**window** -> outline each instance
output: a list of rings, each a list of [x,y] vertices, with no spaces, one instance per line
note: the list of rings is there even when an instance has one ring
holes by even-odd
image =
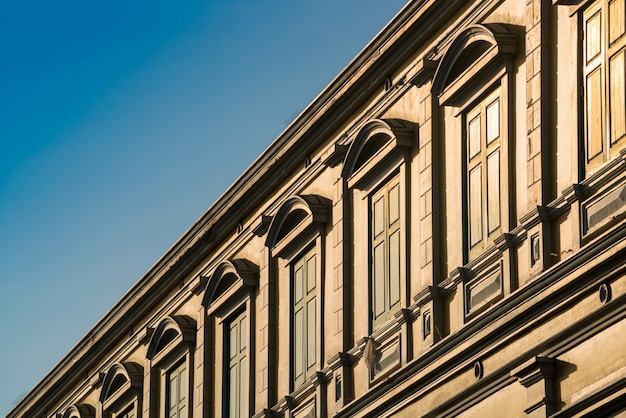
[[[355,297],[369,302],[359,314],[359,304],[355,305],[355,332],[374,336],[382,341],[394,336],[402,318],[389,327],[381,326],[391,321],[402,306],[407,306],[407,217],[410,212],[407,188],[410,176],[408,162],[414,139],[414,126],[408,122],[396,119],[373,119],[360,128],[346,156],[342,175],[346,180],[351,193],[353,232],[354,246],[354,265]]]
[[[183,315],[165,316],[151,334],[147,354],[151,369],[150,384],[153,389],[146,393],[150,398],[147,404],[158,405],[158,416],[173,418],[188,418],[190,414],[190,407],[192,403],[190,387],[192,387],[193,354],[196,338],[196,322],[192,318]]]
[[[370,198],[371,241],[370,245],[371,251],[371,295],[372,319],[375,327],[389,320],[400,307],[400,290],[401,286],[400,271],[400,184],[397,176],[377,190]]]
[[[229,333],[225,338],[227,347],[224,352],[228,353],[227,367],[228,373],[226,374],[228,391],[225,394],[225,404],[227,407],[224,417],[235,418],[245,417],[249,416],[248,409],[248,392],[249,388],[248,379],[248,356],[247,352],[248,344],[248,336],[247,313],[243,311],[230,321],[228,327],[224,330]]]
[[[602,0],[594,3],[583,12],[583,69],[585,100],[584,106],[585,118],[585,151],[587,170],[592,170],[614,156],[626,143],[626,92],[625,81],[626,21],[625,0]]]
[[[135,414],[133,409],[130,409],[119,415],[118,414],[118,418],[135,418]]]
[[[296,386],[300,385],[314,373],[316,364],[316,309],[317,259],[314,249],[308,252],[294,262],[292,269],[292,313],[293,340],[292,345],[293,379]]]
[[[320,290],[324,288],[324,267],[325,229],[331,202],[323,196],[306,194],[289,197],[281,204],[273,218],[267,234],[266,245],[270,251],[275,275],[288,291],[279,293],[276,326],[280,329],[289,330],[289,338],[278,338],[278,353],[283,353],[277,361],[289,365],[288,377],[282,378],[277,384],[279,393],[292,393],[302,386],[308,385],[309,389],[317,385],[319,390],[319,381],[311,378],[321,369],[323,348],[323,339],[316,336],[322,335],[324,322]],[[312,390],[299,390],[296,402],[306,402],[311,401]]]
[[[187,367],[186,362],[182,362],[167,372],[166,382],[167,402],[166,408],[169,412],[169,418],[182,418],[186,416],[188,404],[188,390]]]
[[[255,391],[254,370],[255,353],[262,348],[255,344],[253,325],[258,317],[255,317],[253,293],[257,291],[259,270],[258,266],[246,259],[222,260],[206,277],[206,288],[202,304],[206,309],[207,318],[205,324],[207,328],[206,335],[215,335],[214,349],[206,351],[206,363],[214,365],[208,378],[203,383],[212,388],[206,403],[206,416],[225,417],[248,417]],[[205,344],[206,349],[212,344]]]
[[[138,364],[131,362],[117,363],[108,369],[104,378],[99,399],[102,405],[103,417],[108,418],[132,418],[141,417],[140,412],[141,411],[142,399],[143,367]],[[88,417],[89,415],[82,411],[80,416]]]
[[[465,118],[466,132],[466,148],[468,204],[468,238],[470,246],[470,255],[482,250],[494,241],[492,240],[501,233],[501,155],[500,148],[501,136],[501,124],[500,97],[498,89],[468,111]]]

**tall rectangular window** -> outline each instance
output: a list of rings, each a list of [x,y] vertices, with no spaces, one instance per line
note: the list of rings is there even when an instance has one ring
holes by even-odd
[[[314,249],[309,251],[294,261],[292,268],[292,280],[293,284],[292,291],[292,310],[293,314],[292,321],[293,332],[292,351],[293,375],[294,387],[302,384],[315,370],[317,358],[316,351],[317,340],[316,319],[317,312],[316,299],[317,275],[317,257]]]
[[[225,417],[232,418],[240,418],[248,416],[248,376],[249,372],[248,367],[248,357],[247,353],[248,345],[247,337],[248,327],[248,322],[246,312],[244,311],[231,320],[226,332],[228,332],[227,338],[228,367],[226,379],[227,383],[224,387],[229,389],[225,397],[227,407]]]
[[[371,225],[371,304],[373,328],[377,327],[391,318],[392,314],[398,310],[400,305],[401,284],[400,271],[400,188],[398,176],[388,182],[370,197]]]
[[[501,232],[501,141],[502,128],[501,119],[501,107],[499,90],[489,95],[466,113],[467,190],[468,202],[467,207],[468,237],[471,256],[481,251],[487,246],[492,243],[494,238]]]
[[[167,402],[166,406],[169,418],[180,418],[187,417],[188,399],[188,387],[187,366],[186,362],[183,361],[167,372],[166,381],[166,390]]]
[[[600,0],[593,4],[583,12],[583,69],[585,100],[584,110],[585,114],[585,153],[587,170],[592,170],[612,157],[626,144],[626,91],[625,87],[626,23],[626,15],[625,0]]]
[[[133,418],[135,417],[134,408],[132,408],[117,416],[117,418]]]

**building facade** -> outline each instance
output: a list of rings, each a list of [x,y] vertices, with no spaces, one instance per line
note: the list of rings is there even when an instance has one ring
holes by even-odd
[[[416,0],[410,1],[320,95],[58,365],[9,414],[10,418],[287,417],[423,417],[626,416],[626,66],[626,0]]]

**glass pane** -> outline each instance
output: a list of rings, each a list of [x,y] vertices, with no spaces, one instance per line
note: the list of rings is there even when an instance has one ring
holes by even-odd
[[[602,139],[602,129],[601,94],[602,90],[601,77],[601,72],[599,68],[588,75],[587,80],[587,140],[587,157],[588,161],[602,152],[603,148]]]
[[[169,384],[168,393],[169,391],[169,405],[170,417],[176,416],[177,404],[177,374],[175,373],[170,373]]]
[[[625,31],[625,19],[624,0],[613,0],[609,2],[609,40],[610,44],[621,37]]]
[[[373,205],[373,223],[374,237],[378,237],[384,230],[384,200],[381,196]]]
[[[295,272],[294,277],[294,302],[297,303],[303,298],[303,265],[298,265]]]
[[[601,18],[600,11],[588,19],[586,25],[586,54],[587,62],[590,62],[594,58],[599,55],[601,48]]]
[[[385,297],[384,293],[385,281],[385,246],[384,242],[374,248],[374,262],[373,271],[374,275],[373,279],[374,295],[374,317],[377,318],[385,311]]]
[[[610,106],[611,142],[613,143],[619,140],[622,136],[626,134],[626,89],[624,79],[625,78],[624,51],[620,51],[616,56],[611,59],[610,64]]]
[[[307,264],[307,293],[309,293],[313,290],[315,289],[316,283],[316,258],[314,254],[312,257],[308,259]]]
[[[400,207],[399,198],[399,185],[396,185],[390,190],[389,195],[389,226],[396,222],[399,218]]]
[[[229,341],[228,340],[229,348],[229,358],[232,359],[238,354],[238,343],[237,339],[238,333],[238,329],[237,322],[233,321],[230,326]]]
[[[489,155],[487,162],[487,209],[488,225],[490,234],[500,227],[500,216],[501,212],[500,207],[500,156],[499,150]]]
[[[239,405],[238,397],[239,393],[238,388],[239,384],[238,380],[239,374],[239,366],[235,363],[230,369],[229,378],[230,386],[228,397],[229,395],[229,417],[238,417],[238,403]]]
[[[244,315],[240,322],[240,331],[239,333],[240,337],[240,341],[239,339],[240,344],[239,351],[244,351],[247,345],[247,317]]]
[[[186,399],[188,391],[188,381],[187,377],[186,364],[182,363],[182,369],[180,370],[179,379],[179,400],[178,398],[179,405],[184,405],[184,402]]]
[[[400,231],[396,231],[389,239],[389,257],[390,261],[389,272],[389,284],[390,288],[389,293],[390,303],[390,307],[393,306],[400,301]]]
[[[486,110],[487,126],[487,143],[489,144],[495,140],[500,137],[500,119],[499,104],[499,100],[496,100],[488,106]]]
[[[469,211],[470,215],[469,219],[470,227],[470,244],[473,246],[482,241],[482,223],[483,225],[482,216],[482,167],[479,165],[470,171],[469,180]]]
[[[245,357],[241,360],[240,367],[240,381],[239,394],[238,396],[240,404],[239,409],[239,417],[248,417],[248,379],[249,381],[247,358]]]
[[[480,133],[481,129],[480,124],[480,114],[470,121],[469,126],[468,132],[469,152],[469,158],[471,159],[480,153],[481,147],[481,142]]]
[[[294,334],[295,343],[294,356],[294,377],[296,378],[300,377],[303,373],[303,328],[304,326],[303,309],[301,309],[295,313]]]
[[[307,307],[307,318],[308,322],[307,327],[307,369],[315,365],[316,359],[316,301],[314,297],[313,299],[308,302]]]

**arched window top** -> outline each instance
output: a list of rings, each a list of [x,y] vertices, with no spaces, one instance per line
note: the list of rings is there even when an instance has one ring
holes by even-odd
[[[90,405],[84,404],[80,404],[78,405],[72,405],[66,409],[61,418],[95,418],[95,408]]]
[[[501,58],[514,55],[517,39],[515,34],[508,25],[494,23],[492,24],[473,24],[460,33],[447,50],[436,71],[433,83],[433,94],[439,97],[445,105],[451,95],[449,94],[442,97],[449,86],[460,85],[453,89],[456,91],[470,80],[478,75],[491,70],[492,65],[498,63]]]
[[[231,293],[231,289],[236,288],[237,290],[243,287],[253,286],[257,286],[258,266],[250,261],[245,259],[235,259],[231,261],[224,261],[220,263],[208,279],[202,304],[205,308],[209,308],[215,300],[219,299],[223,295]]]
[[[143,375],[143,368],[139,364],[131,362],[127,362],[123,363],[117,363],[110,367],[104,379],[100,395],[100,402],[103,403],[120,391],[126,391],[132,388],[140,388],[142,383]]]
[[[386,162],[387,158],[396,154],[393,151],[399,148],[409,148],[412,146],[413,126],[408,122],[396,119],[374,119],[362,127],[349,149],[345,159],[342,175],[345,179],[357,178],[350,184],[360,181],[363,175],[375,171],[375,168]]]
[[[151,336],[147,354],[147,358],[151,360],[167,346],[174,344],[177,346],[182,343],[191,343],[195,341],[196,322],[187,316],[169,316],[161,320]]]
[[[280,246],[279,252],[283,247],[280,243],[290,236],[289,241],[293,241],[309,227],[317,225],[325,224],[327,220],[329,204],[328,200],[320,196],[312,195],[302,195],[289,198],[280,208],[274,217],[270,225],[266,242],[266,246],[271,249],[275,249]]]

